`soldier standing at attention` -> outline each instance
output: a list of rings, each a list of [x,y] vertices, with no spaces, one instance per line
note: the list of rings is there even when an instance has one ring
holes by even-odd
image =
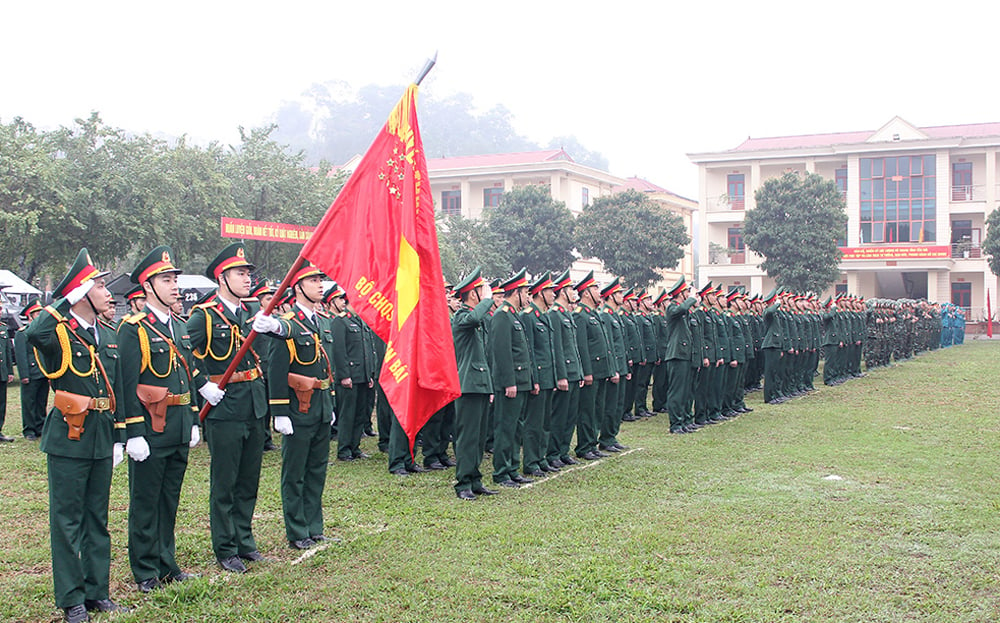
[[[323,533],[322,499],[329,459],[330,429],[333,408],[329,390],[332,379],[331,367],[321,340],[321,321],[317,314],[323,295],[322,272],[306,261],[293,277],[294,307],[282,317],[284,341],[273,341],[268,379],[275,430],[283,435],[281,487],[283,512],[287,539],[292,549],[307,549],[326,539]]]
[[[259,309],[264,310],[273,298],[277,289],[265,279],[261,279],[252,286],[249,297],[250,302],[256,302]],[[259,368],[261,369],[265,390],[268,386],[266,373],[269,365],[272,340],[263,340],[254,343],[254,349],[259,359]],[[273,451],[279,449],[273,444],[272,433],[272,425],[273,421],[269,401],[264,421],[264,437],[263,448],[264,452]],[[272,312],[272,318],[276,314]]]
[[[495,393],[495,428],[493,452],[493,481],[502,486],[516,488],[520,485],[533,482],[530,478],[523,477],[518,473],[520,448],[517,442],[517,429],[525,417],[528,393],[538,391],[538,386],[533,382],[530,350],[523,325],[518,318],[518,311],[525,306],[527,297],[527,282],[524,268],[501,285],[504,295],[504,301],[494,315],[490,336],[493,385]]]
[[[570,455],[569,450],[572,436],[577,424],[579,399],[579,391],[584,383],[576,332],[576,327],[570,310],[575,300],[576,291],[572,286],[568,268],[554,280],[555,301],[548,311],[553,334],[554,356],[557,384],[553,400],[551,428],[546,456],[546,461],[551,468],[559,468],[578,463]],[[559,383],[562,379],[566,380],[565,388]]]
[[[360,443],[365,427],[370,421],[370,413],[365,413],[369,400],[369,394],[374,391],[374,377],[376,373],[374,358],[374,349],[362,320],[350,307],[342,287],[330,302],[334,315],[331,319],[334,349],[333,364],[333,373],[338,382],[337,390],[338,438],[337,460],[344,461],[368,458],[367,454],[361,451]]]
[[[634,415],[640,417],[649,417],[653,415],[648,406],[648,397],[649,385],[653,370],[658,363],[656,334],[651,313],[653,309],[651,296],[645,289],[641,289],[634,301],[635,309],[635,319],[640,334],[643,351],[641,359],[635,367],[635,382]]]
[[[532,299],[520,313],[520,319],[525,328],[533,366],[533,377],[539,392],[532,392],[528,397],[522,436],[523,452],[523,473],[528,476],[543,477],[548,472],[554,472],[558,469],[550,467],[545,457],[550,433],[553,394],[558,382],[563,389],[568,385],[564,376],[557,379],[554,358],[553,330],[550,321],[550,316],[546,313],[554,301],[553,285],[549,272],[544,272],[527,289]]]
[[[219,565],[226,571],[243,573],[247,570],[243,561],[263,561],[253,536],[251,524],[256,503],[264,442],[267,398],[259,358],[252,347],[241,359],[229,380],[223,398],[212,406],[204,421],[206,439],[211,455],[210,478],[210,520],[213,552]],[[192,310],[187,329],[199,370],[213,383],[218,383],[252,328],[261,334],[280,329],[280,322],[266,315],[255,323],[256,303],[243,303],[250,293],[252,264],[247,261],[243,243],[233,243],[220,252],[206,268],[205,275],[220,284],[214,301],[195,306]]]
[[[129,465],[130,504],[129,509],[129,554],[132,573],[140,591],[147,592],[160,588],[162,582],[183,581],[193,577],[180,569],[175,560],[175,521],[189,450],[200,442],[194,387],[209,404],[221,400],[223,392],[195,369],[190,339],[185,327],[169,310],[178,299],[177,275],[182,271],[173,265],[171,248],[159,245],[142,259],[130,275],[132,282],[142,285],[147,295],[146,311],[131,317],[119,330],[119,350],[118,369],[122,384],[120,407],[125,417],[127,441],[126,450],[132,460]]]
[[[25,438],[33,441],[40,438],[44,422],[49,390],[49,382],[39,368],[34,352],[27,342],[25,329],[43,311],[38,299],[31,299],[21,313],[26,322],[14,335],[14,350],[20,385],[22,432]],[[8,440],[4,436],[0,434],[0,440]]]
[[[110,538],[107,526],[112,469],[123,459],[123,420],[116,408],[116,395],[121,395],[116,363],[118,352],[115,333],[100,325],[97,318],[109,305],[111,297],[105,286],[105,273],[95,269],[86,249],[82,249],[68,273],[52,292],[56,299],[25,330],[26,341],[37,350],[42,369],[56,391],[55,408],[45,421],[40,448],[47,456],[49,495],[49,526],[55,601],[69,623],[89,621],[88,610],[106,612],[125,610],[109,599]]]
[[[574,286],[580,297],[574,316],[576,326],[578,347],[584,375],[584,384],[580,392],[576,453],[577,457],[587,460],[594,460],[608,456],[597,449],[598,434],[609,386],[613,377],[618,382],[618,372],[614,367],[609,338],[597,310],[599,304],[600,292],[592,271]]]
[[[626,341],[624,329],[618,313],[623,301],[622,285],[617,277],[601,291],[601,296],[604,301],[600,316],[605,329],[612,356],[609,363],[614,373],[607,388],[604,407],[599,427],[598,451],[611,452],[619,452],[627,448],[618,442],[617,437],[621,424],[624,411],[625,382],[631,378],[626,351]]]
[[[14,381],[13,369],[15,362],[13,343],[10,328],[6,322],[0,321],[0,441],[7,442],[12,442],[13,438],[2,434],[2,428],[5,422],[7,407],[7,385]]]
[[[692,363],[693,349],[691,326],[688,320],[689,312],[697,301],[688,295],[690,288],[682,275],[667,293],[670,301],[665,312],[668,325],[666,355],[668,382],[667,405],[670,421],[670,431],[676,434],[682,432],[692,418],[691,407],[693,403]]]
[[[481,473],[479,469],[483,457],[485,436],[482,429],[486,426],[493,390],[492,380],[486,348],[486,336],[484,327],[494,304],[478,267],[454,287],[461,302],[452,319],[452,328],[462,394],[455,402],[455,435],[454,444],[456,463],[456,480],[455,489],[457,497],[464,500],[475,500],[477,495],[493,495],[498,493],[483,486]]]

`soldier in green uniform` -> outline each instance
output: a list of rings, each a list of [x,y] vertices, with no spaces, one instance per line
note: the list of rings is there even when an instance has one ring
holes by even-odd
[[[21,314],[26,323],[14,334],[14,358],[17,366],[20,383],[22,434],[28,440],[37,440],[40,436],[44,422],[49,390],[49,383],[40,370],[34,351],[28,344],[25,329],[41,313],[42,307],[37,298],[28,301]],[[0,440],[12,440],[1,435]]]
[[[575,300],[576,291],[572,286],[569,269],[553,280],[554,301],[548,312],[553,335],[554,363],[557,382],[553,403],[549,441],[546,453],[546,463],[553,468],[559,468],[577,463],[569,454],[572,436],[577,424],[580,389],[584,383],[575,323],[570,310]],[[565,387],[560,384],[564,378],[566,382]]]
[[[264,443],[267,394],[258,355],[253,347],[243,356],[229,380],[221,400],[214,400],[218,395],[218,383],[252,328],[261,334],[280,328],[280,323],[269,316],[254,324],[254,315],[258,310],[256,302],[245,302],[251,293],[251,273],[255,268],[246,258],[244,244],[237,242],[224,248],[206,268],[205,275],[219,284],[214,301],[195,306],[186,325],[198,369],[210,379],[202,391],[211,406],[204,421],[206,441],[211,454],[209,511],[213,552],[219,565],[227,571],[243,573],[247,570],[243,561],[262,561],[263,557],[258,550],[252,531],[252,518],[256,504]],[[259,348],[267,339],[254,343]],[[214,383],[216,392],[208,389]]]
[[[636,363],[634,375],[635,386],[634,409],[634,415],[638,417],[649,417],[653,415],[648,406],[648,396],[650,380],[655,366],[659,363],[655,328],[652,314],[653,308],[651,296],[646,289],[641,289],[634,300],[634,316],[643,350],[640,360]]]
[[[550,433],[553,395],[558,381],[565,388],[567,383],[565,377],[556,378],[553,328],[550,322],[551,316],[546,313],[554,302],[554,285],[548,272],[543,272],[528,287],[529,302],[520,312],[520,321],[524,327],[531,355],[533,380],[539,391],[532,391],[528,396],[523,428],[521,435],[523,450],[523,473],[527,476],[541,477],[558,470],[547,463],[546,454]]]
[[[522,270],[501,284],[500,288],[504,293],[503,303],[495,312],[490,332],[491,370],[495,395],[495,426],[493,452],[493,481],[502,486],[514,488],[534,481],[518,473],[520,462],[520,448],[517,442],[517,429],[525,417],[528,393],[539,391],[533,380],[530,349],[523,325],[518,317],[518,311],[527,304],[527,281],[524,270]]]
[[[14,382],[13,370],[15,362],[12,333],[11,329],[6,322],[0,322],[0,442],[12,442],[13,438],[2,434],[2,429],[5,422],[7,407],[7,385]]]
[[[580,298],[574,313],[577,335],[577,340],[584,377],[584,385],[580,390],[579,413],[575,453],[578,458],[593,460],[609,456],[597,449],[598,434],[608,389],[612,376],[618,381],[618,372],[613,366],[610,342],[598,311],[600,291],[592,271],[575,285]]]
[[[622,326],[625,342],[625,356],[628,368],[628,374],[625,382],[624,391],[622,422],[630,422],[642,419],[639,415],[632,412],[637,391],[636,386],[636,369],[644,363],[644,351],[641,333],[636,316],[637,293],[635,288],[628,288],[622,295],[622,303],[618,311],[619,320]]]
[[[177,275],[182,271],[173,265],[171,249],[160,245],[143,258],[129,276],[132,282],[143,286],[147,296],[145,311],[131,317],[119,329],[118,373],[123,384],[119,407],[125,418],[127,440],[126,451],[132,460],[129,464],[130,505],[129,510],[129,554],[132,573],[140,591],[149,592],[160,587],[162,582],[184,581],[193,576],[181,571],[175,560],[175,521],[189,450],[200,442],[195,389],[204,389],[202,396],[210,402],[217,401],[222,392],[194,367],[190,338],[184,325],[171,313],[170,308],[178,299]]]
[[[336,394],[338,435],[337,459],[343,461],[368,458],[367,454],[361,451],[360,444],[365,425],[370,422],[370,413],[365,413],[370,393],[374,391],[374,379],[376,372],[373,347],[369,333],[360,317],[350,308],[346,294],[341,287],[338,295],[330,302],[335,314],[331,319],[333,334],[333,373],[338,382]]]
[[[276,292],[276,288],[266,279],[260,279],[253,284],[247,302],[256,304],[261,311],[267,307]],[[258,366],[261,370],[265,389],[267,391],[267,378],[266,373],[269,365],[272,340],[265,339],[255,342],[254,348],[259,360]],[[263,448],[264,452],[278,450],[272,439],[272,415],[269,403],[268,402],[264,423],[264,437]],[[277,315],[272,311],[272,317]]]
[[[703,352],[701,358],[703,365],[699,372],[695,386],[694,409],[694,423],[683,426],[684,432],[693,432],[708,424],[711,410],[710,403],[713,379],[722,363],[717,346],[717,335],[715,317],[709,311],[709,307],[706,299],[709,293],[714,290],[714,285],[710,280],[698,292],[699,302],[697,306],[693,308],[695,321],[700,328]]]
[[[600,317],[607,335],[611,354],[610,364],[614,372],[606,391],[605,402],[599,425],[598,452],[619,452],[627,447],[619,443],[617,436],[620,429],[624,407],[625,383],[631,376],[627,360],[625,334],[622,324],[617,313],[622,303],[623,294],[620,279],[616,277],[600,292],[604,302],[600,309]]]
[[[675,433],[682,433],[692,415],[690,411],[693,398],[692,370],[691,366],[693,347],[690,324],[688,318],[697,300],[688,296],[690,288],[682,275],[667,292],[670,301],[665,312],[668,325],[665,362],[668,378],[667,408],[670,419],[670,432]]]
[[[75,623],[89,620],[88,610],[108,612],[124,609],[109,599],[110,538],[107,526],[112,468],[123,460],[123,422],[115,399],[122,394],[117,371],[118,350],[115,333],[99,324],[97,317],[109,307],[111,297],[105,286],[105,273],[95,268],[84,248],[67,274],[52,292],[56,298],[25,330],[26,341],[38,352],[38,361],[56,393],[55,406],[43,424],[40,448],[47,456],[49,495],[49,524],[55,603],[65,614],[65,620]]]
[[[329,459],[330,430],[333,408],[329,391],[332,381],[332,369],[323,344],[321,320],[317,314],[323,294],[322,272],[306,261],[293,277],[294,307],[281,318],[283,340],[274,340],[267,376],[275,430],[283,435],[281,486],[283,513],[287,540],[293,549],[307,549],[324,540],[322,498]]]
[[[493,389],[492,379],[486,347],[486,336],[484,326],[487,322],[494,303],[481,276],[481,270],[477,267],[454,287],[461,302],[452,319],[452,329],[459,377],[462,394],[455,402],[455,435],[454,444],[456,463],[456,480],[455,489],[457,497],[464,500],[475,500],[477,495],[492,495],[498,492],[484,487],[479,467],[482,461],[485,436],[483,430],[487,423]]]

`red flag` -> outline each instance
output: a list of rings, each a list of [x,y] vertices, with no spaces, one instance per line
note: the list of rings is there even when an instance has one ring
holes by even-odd
[[[987,336],[991,338],[993,337],[992,321],[992,317],[990,297],[990,292],[987,288]]]
[[[313,262],[345,289],[356,312],[388,344],[380,379],[384,392],[410,442],[411,452],[415,437],[427,420],[439,409],[461,395],[436,233],[433,202],[416,114],[417,84],[411,85],[391,113],[388,120],[302,250],[301,256]]]

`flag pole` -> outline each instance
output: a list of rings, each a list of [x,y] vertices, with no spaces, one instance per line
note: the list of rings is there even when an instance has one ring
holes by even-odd
[[[419,86],[422,81],[434,66],[436,64],[438,52],[435,51],[433,58],[427,60],[417,79],[415,80],[415,84]]]
[[[265,315],[270,315],[273,311],[284,292],[290,287],[292,279],[306,260],[300,253],[282,281],[274,295],[262,312]],[[217,385],[221,389],[225,388],[239,363],[247,353],[258,334],[255,330],[251,330],[231,361]],[[199,419],[203,422],[212,406],[207,400],[199,412]]]

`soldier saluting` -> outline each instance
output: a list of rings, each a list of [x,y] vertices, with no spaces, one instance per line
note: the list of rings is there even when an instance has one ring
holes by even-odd
[[[123,460],[124,423],[116,404],[116,396],[122,395],[116,363],[119,357],[115,333],[98,323],[98,316],[108,308],[111,297],[105,286],[105,273],[95,268],[86,249],[82,249],[68,273],[54,290],[56,300],[42,311],[24,332],[27,342],[36,349],[40,366],[56,393],[55,406],[43,423],[40,448],[47,456],[49,495],[50,540],[56,605],[64,610],[65,621],[76,623],[89,620],[88,609],[107,612],[125,610],[109,599],[110,540],[107,525],[112,468]]]

